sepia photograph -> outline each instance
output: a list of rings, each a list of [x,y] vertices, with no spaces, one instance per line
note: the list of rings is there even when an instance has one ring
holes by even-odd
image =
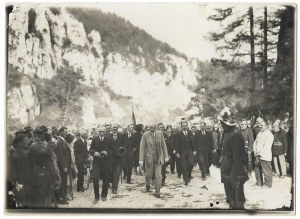
[[[296,77],[297,5],[293,3],[249,3],[168,2],[36,3],[11,2],[5,4],[5,33],[4,81],[2,85],[5,90],[3,106],[5,122],[3,196],[5,214],[35,213],[153,213],[258,214],[295,215],[296,131]]]

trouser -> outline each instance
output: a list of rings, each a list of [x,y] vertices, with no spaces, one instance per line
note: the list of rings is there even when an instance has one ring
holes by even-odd
[[[255,174],[256,180],[259,185],[263,185],[264,184],[267,186],[271,187],[272,185],[272,168],[271,161],[268,161],[262,160],[260,158],[259,163],[256,163],[255,168]],[[264,174],[264,178],[263,180],[263,176]]]
[[[286,164],[285,157],[282,153],[282,155],[279,155],[275,157],[273,157],[273,161],[276,173],[281,176],[285,176],[286,174]]]
[[[166,175],[166,168],[169,166],[170,162],[168,162],[162,165],[162,170],[161,172],[162,176],[162,183],[165,183]]]
[[[102,186],[101,197],[107,197],[108,192],[109,176],[109,170],[97,165],[98,166],[93,166],[93,176],[94,194],[96,199],[99,199],[99,183],[100,177],[103,181]]]
[[[162,182],[162,177],[161,172],[162,166],[159,162],[159,164],[156,164],[152,162],[147,162],[146,160],[145,165],[145,170],[146,176],[145,174],[146,182],[146,186],[150,186],[151,179],[152,179],[154,173],[155,179],[154,181],[155,185],[155,192],[156,194],[160,194],[160,190]]]
[[[197,152],[198,156],[198,164],[200,168],[201,172],[201,177],[204,178],[208,175],[206,174],[210,174],[209,168],[208,155],[208,151],[204,149],[204,150],[199,151]]]
[[[134,152],[134,166],[136,169],[139,165],[139,150],[135,151]]]
[[[121,164],[122,163],[116,163],[114,167],[113,180],[112,184],[112,188],[113,190],[117,190],[118,189],[119,181],[123,167]]]
[[[248,155],[248,162],[247,166],[248,174],[251,174],[253,169],[253,157],[252,153],[248,153],[248,150],[246,150],[246,151]]]
[[[171,153],[170,158],[171,158],[170,163],[170,169],[171,173],[174,173],[175,170],[176,156],[174,153]]]
[[[60,171],[61,180],[61,184],[59,189],[58,192],[57,196],[57,200],[61,199],[65,199],[66,198],[67,190],[67,181],[68,173],[63,173],[65,172]]]
[[[182,170],[181,159],[176,157],[176,170],[178,177],[181,177],[182,173]]]
[[[191,173],[193,168],[194,163],[193,158],[193,152],[191,151],[186,151],[180,155],[181,163],[182,173],[184,182],[188,182],[190,177],[191,177]]]
[[[32,208],[45,208],[50,206],[46,206],[47,198],[48,198],[50,185],[33,185],[32,188],[32,193],[31,197],[32,203]]]
[[[124,174],[124,178],[126,177],[128,183],[131,182],[132,170],[132,169],[134,165],[134,153],[132,152],[128,152],[126,156],[126,162],[123,168],[122,167]]]
[[[77,164],[76,164],[78,172],[77,179],[77,190],[83,189],[84,177],[84,167],[83,163],[79,163]]]
[[[229,208],[232,209],[236,210],[237,209],[244,209],[244,204],[246,200],[245,198],[244,191],[244,185],[245,184],[241,183],[238,188],[234,188],[229,180],[227,181],[223,182],[226,196],[226,198],[229,204]]]

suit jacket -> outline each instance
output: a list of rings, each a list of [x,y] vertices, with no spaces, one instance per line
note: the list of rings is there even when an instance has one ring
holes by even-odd
[[[151,162],[150,161],[150,160],[152,156],[152,149],[153,141],[150,131],[146,131],[142,136],[141,142],[140,144],[139,161]],[[158,158],[159,162],[163,165],[165,163],[163,159],[168,158],[168,153],[167,148],[162,131],[156,130],[155,133],[155,139],[157,144]]]
[[[139,132],[137,132],[133,135],[135,135],[134,140],[135,138],[135,146],[134,144],[135,148],[135,150],[138,154],[140,149],[140,145],[141,139],[143,134]]]
[[[60,172],[61,171],[66,168],[69,172],[71,165],[71,152],[69,146],[68,147],[66,140],[61,137],[59,137],[57,142],[57,146],[54,151],[57,157],[57,161]]]
[[[99,136],[98,136],[94,138],[93,138],[90,149],[90,154],[94,157],[93,162],[93,166],[100,166],[104,168],[104,169],[108,169],[111,168],[112,164],[114,158],[115,148],[112,147],[113,143],[111,138],[109,136],[105,136],[102,142]],[[106,151],[107,153],[107,157],[96,157],[94,156],[95,152],[101,153],[102,151]]]
[[[196,143],[197,141],[197,151],[200,151],[207,150],[211,152],[214,148],[214,144],[213,137],[211,132],[205,131],[205,135],[204,133],[203,135],[201,129],[198,133],[197,131]]]
[[[74,142],[74,150],[75,160],[76,164],[83,164],[86,159],[88,158],[87,141],[83,139],[80,138]]]
[[[117,133],[117,138],[118,139],[114,140],[113,135],[112,133],[107,136],[107,137],[111,139],[110,144],[111,144],[110,147],[113,148],[114,153],[113,154],[113,158],[114,162],[121,163],[122,165],[126,165],[126,156],[121,157],[117,155],[117,150],[122,147],[125,147],[125,143],[123,134],[119,133]]]
[[[124,139],[124,144],[127,149],[127,153],[130,154],[128,153],[133,153],[133,152],[135,148],[135,138],[136,136],[132,133],[131,132],[131,137],[129,138],[128,134],[129,134],[128,132],[123,135]]]
[[[193,143],[191,136],[191,132],[189,131],[187,131],[187,136],[185,136],[182,130],[181,131],[177,133],[176,137],[175,148],[176,154],[180,154],[191,151],[195,151],[196,149],[194,144]]]

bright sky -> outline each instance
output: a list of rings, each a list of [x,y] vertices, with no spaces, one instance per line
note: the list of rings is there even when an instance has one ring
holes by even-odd
[[[202,60],[210,59],[217,56],[213,44],[204,38],[209,31],[217,30],[218,26],[216,23],[207,21],[207,17],[213,13],[212,9],[212,5],[189,3],[133,3],[121,3],[104,4],[102,3],[97,6],[102,10],[108,12],[113,12],[122,17],[130,21],[134,25],[143,29],[157,39],[167,43],[180,52],[184,53],[189,57],[196,57]]]

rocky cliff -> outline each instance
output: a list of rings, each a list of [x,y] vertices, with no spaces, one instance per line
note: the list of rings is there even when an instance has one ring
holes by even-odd
[[[101,34],[97,31],[86,32],[84,25],[64,8],[52,8],[41,4],[37,5],[21,4],[15,12],[9,14],[8,43],[8,62],[17,71],[27,76],[21,78],[20,86],[8,87],[7,99],[8,103],[7,111],[8,117],[18,120],[24,125],[45,118],[52,110],[55,115],[62,114],[63,108],[47,106],[49,107],[40,106],[39,95],[30,79],[37,78],[44,80],[51,80],[57,73],[57,69],[62,68],[67,63],[75,69],[81,71],[85,79],[79,82],[88,88],[93,88],[84,93],[76,102],[81,109],[79,115],[67,111],[67,116],[72,117],[69,121],[76,120],[78,125],[88,126],[92,124],[115,119],[116,122],[126,123],[131,121],[131,106],[134,109],[137,121],[145,123],[152,121],[172,121],[175,116],[182,115],[193,94],[190,88],[196,85],[198,73],[196,71],[197,65],[195,61],[169,53],[163,53],[159,51],[155,54],[155,59],[162,67],[160,72],[151,72],[146,67],[147,57],[133,54],[129,52],[126,56],[120,52],[116,51],[103,53],[103,42],[101,38]],[[57,120],[61,120],[58,115]]]

